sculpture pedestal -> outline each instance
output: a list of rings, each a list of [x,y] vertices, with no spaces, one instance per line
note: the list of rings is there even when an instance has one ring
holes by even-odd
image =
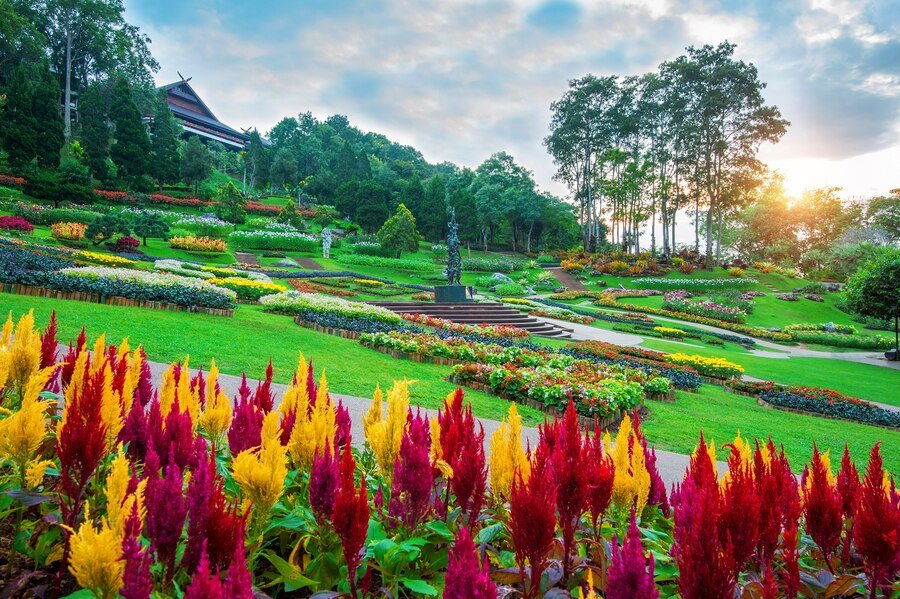
[[[446,285],[442,286],[434,286],[435,302],[438,303],[459,303],[472,301],[467,298],[467,287],[462,285]]]

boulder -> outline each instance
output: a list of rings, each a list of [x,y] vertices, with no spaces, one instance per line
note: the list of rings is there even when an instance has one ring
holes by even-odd
[[[287,267],[287,268],[300,266],[294,259],[288,258],[284,258],[277,261],[274,265],[278,267]]]
[[[491,277],[491,279],[504,283],[515,283],[511,278],[504,274],[495,272]]]
[[[834,333],[836,329],[835,324],[832,322],[828,322],[823,325],[822,328],[825,332]]]

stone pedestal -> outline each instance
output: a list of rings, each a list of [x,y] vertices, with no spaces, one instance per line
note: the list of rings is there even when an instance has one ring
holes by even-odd
[[[435,302],[438,303],[458,303],[469,302],[466,291],[468,287],[461,285],[446,285],[442,286],[434,286]]]

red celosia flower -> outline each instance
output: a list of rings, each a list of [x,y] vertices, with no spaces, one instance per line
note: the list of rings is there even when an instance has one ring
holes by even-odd
[[[151,373],[148,359],[145,351],[140,347],[140,354],[142,358],[140,374],[138,382],[135,391],[134,401],[139,402],[142,408],[146,407],[153,397],[154,393]]]
[[[127,414],[118,438],[120,442],[127,444],[127,456],[133,462],[142,462],[152,441],[149,436],[149,428],[147,415],[137,398],[132,403],[129,413]]]
[[[40,368],[46,368],[52,366],[57,362],[58,349],[57,330],[58,332],[55,310],[53,310],[48,324],[41,336],[41,353]],[[56,375],[58,368],[47,384],[47,390],[55,392],[60,390]]]
[[[887,481],[880,453],[880,443],[876,443],[872,449],[869,461],[859,494],[859,501],[856,510],[853,535],[856,547],[863,560],[870,583],[870,596],[874,598],[879,586],[884,585],[885,597],[890,594],[889,584],[900,571],[900,497],[891,479]]]
[[[848,446],[846,444],[842,458],[840,471],[837,476],[836,482],[837,488],[841,498],[843,514],[845,518],[852,518],[856,509],[861,491],[861,485],[857,469],[851,458]]]
[[[721,510],[719,518],[720,525],[719,532],[721,546],[731,550],[731,562],[735,569],[735,577],[757,548],[759,534],[760,512],[760,504],[763,498],[757,493],[751,463],[744,463],[740,451],[736,446],[727,446],[731,451],[728,459],[729,475],[721,491]]]
[[[351,432],[352,422],[349,411],[343,404],[340,399],[335,407],[336,417],[336,423],[335,446],[339,448],[352,443],[352,437]]]
[[[555,509],[555,490],[549,463],[539,447],[533,460],[531,473],[527,481],[523,481],[520,472],[515,475],[511,489],[509,528],[518,565],[525,583],[526,562],[530,567],[530,581],[525,587],[525,599],[537,596],[540,591],[540,582],[553,541],[556,526]]]
[[[589,482],[587,474],[588,470],[584,465],[589,457],[584,448],[580,426],[574,404],[570,399],[563,420],[554,427],[555,445],[551,455],[556,495],[555,501],[563,538],[563,580],[568,580],[570,566],[576,528],[587,506],[588,488]]]
[[[270,412],[274,406],[274,397],[272,392],[273,368],[271,358],[265,372],[265,378],[262,382],[258,382],[254,395],[254,403],[264,414]]]
[[[330,446],[326,445],[324,454],[320,455],[316,451],[310,471],[309,494],[310,507],[319,519],[323,521],[331,517],[334,507],[335,495],[340,479],[339,465],[340,461],[337,454],[331,450]]]
[[[143,549],[140,541],[141,523],[136,504],[133,504],[131,514],[126,522],[125,535],[122,548],[123,552],[122,558],[125,563],[123,574],[123,585],[119,592],[124,599],[149,599],[153,584],[150,568],[152,560],[148,550]]]
[[[777,599],[778,595],[778,589],[774,573],[771,562],[767,562],[765,566],[764,576],[762,581],[763,599]]]
[[[586,494],[587,508],[590,514],[595,536],[598,532],[598,522],[610,504],[615,474],[615,466],[613,460],[604,450],[602,440],[602,434],[599,427],[595,427],[594,435],[585,441],[586,447],[586,460],[579,466],[585,469],[587,478],[587,490]]]
[[[497,599],[497,589],[490,577],[488,563],[486,559],[479,566],[479,558],[471,536],[467,528],[463,526],[459,530],[456,536],[454,546],[450,548],[448,565],[443,595],[444,599]]]
[[[165,476],[161,479],[149,473],[146,491],[147,512],[146,525],[147,536],[151,539],[151,546],[157,555],[158,561],[164,565],[169,579],[174,573],[175,557],[177,546],[182,534],[187,508],[183,494],[183,476],[172,458],[165,470]]]
[[[233,456],[237,456],[241,451],[260,446],[262,426],[265,414],[249,396],[249,388],[246,388],[246,379],[244,375],[239,395],[235,400],[234,416],[228,434],[229,447]]]
[[[668,518],[670,514],[670,507],[668,502],[666,486],[656,466],[656,456],[655,449],[649,447],[646,439],[640,426],[640,420],[639,413],[635,410],[633,421],[633,429],[635,434],[639,439],[645,454],[645,466],[650,476],[651,483],[647,501],[647,505],[657,505],[662,513]]]
[[[236,547],[232,557],[231,564],[226,572],[226,576],[223,587],[225,592],[224,596],[230,599],[254,599],[254,595],[252,587],[252,575],[248,568],[243,540],[242,538]]]
[[[104,382],[104,369],[99,369],[91,375],[89,362],[85,364],[84,382],[81,390],[76,390],[70,403],[66,407],[66,420],[59,430],[56,450],[60,463],[60,487],[63,497],[59,498],[64,523],[70,526],[74,525],[74,519],[80,511],[82,497],[89,480],[97,468],[107,449],[106,438],[107,429],[102,417],[102,401]]]
[[[737,581],[730,547],[722,545],[720,530],[721,501],[718,482],[701,433],[700,443],[681,485],[673,494],[674,527],[672,552],[679,569],[678,587],[684,599],[732,599]]]
[[[348,569],[348,580],[352,596],[356,598],[356,572],[361,560],[360,554],[366,538],[369,518],[369,509],[365,481],[361,480],[358,490],[354,483],[355,462],[349,446],[345,446],[340,466],[341,481],[335,497],[332,524],[341,541],[343,555]]]
[[[612,544],[612,553],[608,573],[606,595],[606,599],[657,599],[659,595],[654,583],[654,561],[652,555],[645,557],[639,531],[637,527],[634,509],[632,509],[630,522],[624,542],[620,548],[618,541],[614,538]]]
[[[807,531],[821,551],[826,562],[830,560],[838,546],[843,525],[842,514],[842,500],[836,487],[829,479],[831,475],[815,444],[807,480],[803,486],[803,507]]]
[[[757,495],[764,499],[759,502],[759,533],[757,542],[756,561],[759,565],[771,561],[778,546],[782,531],[796,526],[800,511],[794,508],[798,503],[797,481],[791,470],[783,449],[779,453],[770,438],[766,450],[769,457],[767,461],[757,442],[753,458],[754,477]]]
[[[427,419],[419,414],[414,416],[410,413],[406,430],[402,439],[398,457],[395,461],[388,514],[392,521],[404,524],[412,530],[429,510],[429,501],[434,480],[430,459],[431,436]]]
[[[158,402],[154,401],[151,408],[148,426],[156,455],[167,460],[162,464],[173,463],[181,470],[194,465],[195,441],[192,421],[188,410],[181,411],[177,397],[163,424],[160,414]]]
[[[68,351],[64,357],[62,366],[60,370],[60,383],[63,388],[68,386],[73,374],[76,362],[77,356],[86,346],[86,333],[83,326],[78,336],[74,347],[70,341]]]
[[[193,575],[184,595],[184,599],[227,599],[220,575],[216,572],[212,572],[205,551],[202,551],[197,571]]]
[[[449,482],[456,503],[461,509],[466,522],[473,526],[483,502],[487,478],[487,470],[484,449],[484,431],[480,424],[477,434],[471,405],[463,405],[463,391],[458,388],[446,409],[438,412],[441,451],[443,458],[452,468],[453,476]]]
[[[198,566],[201,559],[201,549],[205,546],[210,507],[214,486],[215,471],[214,456],[199,456],[197,466],[192,472],[187,491],[187,541],[180,565],[192,574]]]

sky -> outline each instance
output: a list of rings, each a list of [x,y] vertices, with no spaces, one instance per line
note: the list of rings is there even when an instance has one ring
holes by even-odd
[[[588,74],[642,74],[683,53],[685,46],[736,42],[737,57],[757,65],[767,102],[777,105],[791,125],[779,144],[763,146],[760,157],[783,174],[792,195],[813,186],[839,186],[846,197],[872,196],[900,186],[900,1],[894,0],[593,0],[501,1],[457,0],[264,0],[255,2],[218,0],[126,0],[126,18],[150,36],[152,52],[162,67],[156,78],[160,84],[176,81],[180,71],[221,120],[234,127],[256,127],[263,133],[284,117],[308,111],[322,119],[333,113],[347,114],[352,124],[418,148],[429,162],[450,161],[473,168],[495,151],[506,150],[531,171],[542,188],[565,197],[568,190],[553,179],[555,168],[542,143],[548,132],[551,103],[565,92],[568,80]]]

